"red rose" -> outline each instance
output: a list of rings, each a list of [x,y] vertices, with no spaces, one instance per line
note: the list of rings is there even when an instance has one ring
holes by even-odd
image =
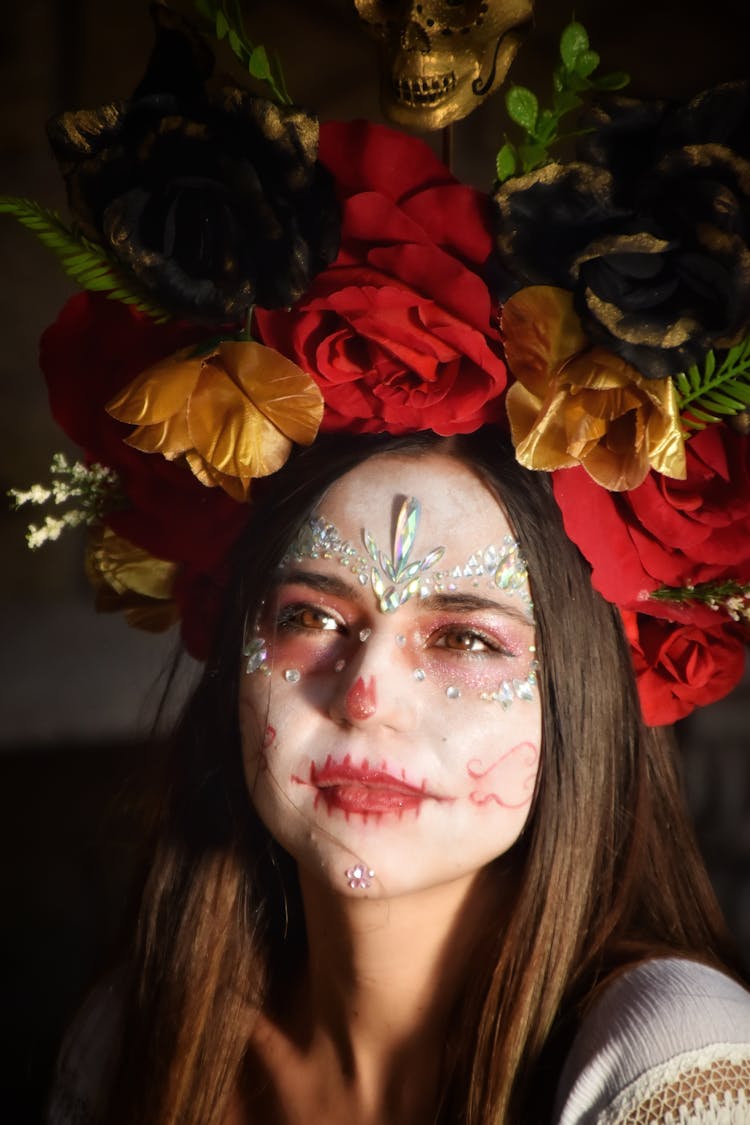
[[[210,572],[225,556],[246,521],[247,509],[217,488],[206,488],[180,462],[169,462],[159,454],[147,454],[126,445],[123,439],[132,429],[114,420],[105,410],[105,404],[142,369],[206,334],[195,326],[176,323],[158,325],[131,308],[100,296],[82,293],[67,302],[55,323],[41,336],[40,361],[48,386],[53,416],[69,436],[84,449],[88,460],[100,462],[116,471],[127,502],[122,510],[110,512],[106,521],[119,534],[159,558],[189,564],[200,571]]]
[[[580,467],[555,471],[553,478],[555,496],[563,515],[566,531],[592,565],[594,586],[611,602],[649,611],[642,603],[643,596],[662,585],[677,587],[729,577],[747,580],[750,576],[750,441],[722,425],[712,426],[696,435],[686,444],[687,478],[679,481],[651,472],[642,485],[628,492],[611,493],[596,484]]]
[[[341,251],[332,266],[318,275],[303,299],[290,312],[255,310],[258,339],[292,359],[316,380],[327,403],[322,429],[399,434],[427,428],[443,435],[470,431],[502,417],[500,398],[506,384],[506,368],[501,358],[490,293],[480,271],[491,250],[486,197],[457,182],[423,142],[380,126],[358,123],[331,123],[321,128],[320,158],[336,178],[343,212]]]
[[[733,689],[741,679],[744,668],[744,644],[730,626],[717,624],[711,629],[703,629],[693,625],[678,625],[625,610],[622,614],[633,657],[644,721],[653,726],[669,724],[685,716],[697,707],[717,701]]]

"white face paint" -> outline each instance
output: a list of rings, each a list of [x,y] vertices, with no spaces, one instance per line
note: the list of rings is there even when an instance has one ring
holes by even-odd
[[[346,893],[392,896],[472,875],[514,844],[527,821],[538,770],[542,718],[535,684],[534,629],[528,585],[506,517],[492,494],[464,465],[437,453],[416,459],[389,454],[370,459],[337,481],[322,502],[318,519],[368,562],[349,565],[346,551],[292,551],[279,572],[279,583],[245,649],[252,675],[241,677],[240,717],[246,773],[254,805],[274,836],[305,869]],[[494,573],[466,574],[468,562],[490,544],[513,545],[512,582],[498,585]],[[399,531],[410,552],[404,566],[429,563],[419,574],[432,577],[426,588],[401,596],[409,582],[392,582],[393,596],[374,579],[396,569]],[[419,500],[418,519],[404,500]]]

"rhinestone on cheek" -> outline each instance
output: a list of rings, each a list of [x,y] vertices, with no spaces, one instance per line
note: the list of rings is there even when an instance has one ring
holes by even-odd
[[[359,640],[363,643],[367,641],[370,637],[372,633],[372,628],[367,627],[360,630],[359,634]]]
[[[301,678],[301,672],[297,669],[293,668],[285,670],[283,674],[286,681],[290,683],[295,683],[299,682]]]
[[[413,678],[419,682],[423,682],[426,678],[424,670],[420,668],[416,668],[413,672]]]
[[[460,696],[460,689],[454,685],[450,685],[446,690],[445,695],[450,699],[458,699]]]
[[[395,642],[398,647],[403,648],[406,644],[406,637],[402,634],[397,634],[395,637]]]

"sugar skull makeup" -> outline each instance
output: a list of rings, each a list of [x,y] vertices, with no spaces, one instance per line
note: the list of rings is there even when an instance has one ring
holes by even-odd
[[[254,804],[274,834],[308,872],[350,893],[385,895],[474,871],[507,849],[522,830],[533,799],[539,760],[540,722],[533,614],[527,574],[520,548],[495,497],[466,466],[434,452],[417,459],[390,455],[376,456],[337,481],[299,532],[279,569],[277,584],[244,644],[240,714],[247,777]],[[276,732],[272,746],[258,748],[260,729]],[[419,854],[405,866],[403,847]],[[348,877],[355,868],[366,874],[361,878]]]
[[[280,565],[282,571],[306,560],[332,560],[344,568],[365,588],[369,583],[381,613],[394,613],[412,598],[427,598],[433,593],[456,592],[463,588],[477,589],[484,585],[515,595],[532,610],[526,565],[517,542],[509,535],[505,535],[501,544],[487,546],[473,551],[465,562],[447,571],[435,569],[445,553],[445,546],[434,547],[422,557],[417,557],[415,546],[421,511],[420,501],[408,496],[402,502],[396,518],[391,552],[380,549],[372,534],[364,527],[361,538],[366,550],[366,556],[322,515],[315,515],[303,525]],[[526,677],[504,680],[480,692],[481,699],[500,703],[506,710],[515,699],[532,701],[538,663],[532,657]],[[266,642],[257,636],[247,639],[244,652],[249,655],[246,672],[268,671]],[[461,699],[461,689],[450,683],[444,691],[448,699]],[[287,681],[300,682],[299,669],[284,672]],[[418,683],[427,678],[424,668],[415,668],[412,675]],[[401,649],[407,646],[407,635],[397,632],[395,642]],[[359,640],[364,643],[373,631],[368,626],[358,632]],[[343,670],[346,662],[340,657],[335,666],[337,671]]]

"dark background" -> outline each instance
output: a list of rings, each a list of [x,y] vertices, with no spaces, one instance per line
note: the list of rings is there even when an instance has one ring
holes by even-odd
[[[156,641],[128,629],[120,619],[94,615],[82,570],[82,538],[76,534],[32,554],[24,546],[25,513],[0,512],[0,880],[0,1119],[17,1125],[38,1120],[59,1034],[86,987],[111,957],[132,873],[137,836],[131,800],[161,753],[145,740],[158,689],[152,686],[175,645],[173,636]],[[51,113],[127,96],[141,74],[152,41],[146,0],[5,0],[0,21],[0,191],[28,196],[65,211],[60,179],[46,148],[43,123]],[[577,0],[574,13],[586,26],[607,70],[628,69],[634,95],[686,97],[724,78],[749,76],[750,5],[744,1]],[[50,419],[36,361],[37,337],[74,288],[34,238],[6,218],[0,221],[0,490],[46,480],[52,452],[69,448]],[[708,865],[725,909],[750,965],[750,686],[746,682],[733,696],[680,725],[686,788]],[[245,9],[254,39],[281,50],[292,97],[327,117],[379,117],[375,49],[359,25],[350,0],[246,0]],[[454,167],[458,175],[488,188],[504,126],[502,99],[495,96],[455,130]],[[561,30],[571,16],[572,0],[537,0],[536,25],[512,70],[512,78],[545,94]]]

